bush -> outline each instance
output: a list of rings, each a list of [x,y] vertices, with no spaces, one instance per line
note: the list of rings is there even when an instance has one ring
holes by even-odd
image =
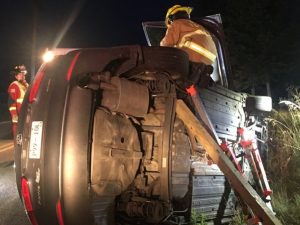
[[[234,214],[234,218],[233,216],[232,220],[229,225],[246,225],[245,218],[245,216],[243,214],[241,210],[236,210]]]
[[[273,203],[274,208],[277,214],[277,216],[282,222],[283,220],[283,224],[290,225],[298,225],[300,220],[300,216],[299,212],[300,208],[300,196],[299,194],[295,194],[291,197],[290,198],[286,189],[282,188],[283,187],[281,184],[281,188],[278,189],[274,188]]]
[[[278,110],[273,110],[272,115],[267,119],[269,123],[269,152],[267,164],[267,170],[271,179],[271,185],[273,188],[273,201],[274,210],[279,218],[286,224],[299,224],[300,218],[300,138],[300,92],[294,89],[289,91],[292,100],[280,102],[281,108]]]
[[[191,215],[191,225],[207,225],[206,220],[206,219],[205,215],[201,214],[202,213],[197,212],[194,210],[192,210]]]
[[[270,177],[275,179],[277,183],[284,183],[293,188],[287,191],[299,193],[300,169],[300,137],[300,97],[299,93],[294,91],[292,94],[293,98],[293,102],[289,101],[283,101],[286,107],[279,110],[274,110],[270,118],[268,118],[269,126],[269,138],[270,136],[269,148],[270,148],[267,166]]]

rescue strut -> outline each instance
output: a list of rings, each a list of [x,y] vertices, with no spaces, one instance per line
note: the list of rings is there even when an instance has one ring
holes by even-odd
[[[203,122],[197,119],[182,100],[177,100],[176,105],[176,113],[178,117],[182,120],[189,132],[191,134],[197,139],[207,152],[210,157],[219,167],[226,177],[230,183],[232,187],[243,199],[242,199],[250,208],[257,217],[260,222],[265,225],[283,225],[275,216],[273,212],[266,204],[248,182],[242,175],[234,166],[234,165],[227,156],[225,152],[221,148],[217,142],[217,140],[212,136],[210,131],[208,131],[207,125],[203,124]]]
[[[268,207],[272,210],[271,200],[271,196],[272,191],[270,188],[269,184],[263,164],[260,155],[258,148],[257,142],[257,138],[254,130],[249,129],[245,128],[238,128],[238,133],[240,137],[240,141],[239,143],[242,147],[244,150],[246,155],[246,159],[251,163],[253,168],[260,187],[262,193],[265,199],[265,201]],[[246,136],[245,133],[249,133]]]
[[[196,114],[200,119],[206,126],[211,133],[211,134],[215,139],[225,153],[232,162],[237,170],[243,175],[245,174],[241,167],[236,157],[234,152],[228,144],[226,140],[220,140],[207,113],[200,97],[199,96],[199,89],[193,85],[186,89],[186,90],[190,95],[196,110]],[[258,154],[258,157],[254,156],[250,153],[255,152],[253,151],[249,152],[248,150],[250,146],[252,150],[255,145],[255,133],[250,137],[254,137],[250,141],[246,139],[244,133],[246,133],[243,128],[238,128],[240,145],[244,148],[248,147],[244,150],[248,156],[249,154],[248,161],[251,157],[250,163],[252,163],[256,173],[259,183],[262,190],[262,184],[257,168],[263,167],[261,168],[263,169],[258,171],[264,171],[263,164],[257,166],[257,160],[253,160],[259,158],[259,152],[257,151],[255,155]],[[252,217],[247,219],[247,225],[256,225],[261,224],[259,218],[255,215],[251,209],[242,199],[236,191],[235,192],[237,198],[241,205],[244,214]],[[269,208],[273,211],[271,204],[271,196],[270,198],[271,191],[268,191],[269,196],[265,196],[266,203]],[[265,177],[266,179],[266,174]]]

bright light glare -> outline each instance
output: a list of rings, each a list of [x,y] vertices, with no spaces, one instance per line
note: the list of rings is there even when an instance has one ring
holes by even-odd
[[[50,51],[46,51],[43,56],[43,61],[45,62],[49,62],[53,60],[55,55],[54,56],[54,52]]]
[[[252,130],[244,129],[244,134],[243,132],[244,140],[249,141],[254,139],[255,137],[255,132]]]

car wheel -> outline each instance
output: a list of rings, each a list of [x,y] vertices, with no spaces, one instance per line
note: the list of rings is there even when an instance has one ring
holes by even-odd
[[[272,98],[268,96],[248,96],[246,100],[246,107],[247,111],[252,111],[256,110],[266,112],[270,112],[272,109]]]
[[[166,72],[170,74],[173,79],[177,79],[181,77],[187,77],[189,70],[189,61],[187,53],[183,51],[176,48],[170,47],[142,47],[142,62],[131,72],[134,74],[145,72],[155,72],[153,73],[162,72]]]

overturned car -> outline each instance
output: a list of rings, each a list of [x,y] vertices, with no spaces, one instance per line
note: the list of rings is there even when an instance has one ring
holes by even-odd
[[[182,99],[196,115],[195,106],[189,95],[180,85],[180,80],[189,74],[189,63],[187,53],[174,48],[155,47],[160,37],[154,30],[164,31],[161,25],[156,23],[145,23],[144,26],[150,47],[140,46],[122,46],[110,48],[78,49],[56,57],[53,62],[42,65],[26,95],[23,104],[17,132],[15,158],[18,189],[31,223],[35,225],[118,224],[190,224],[195,213],[201,214],[209,222],[216,224],[228,223],[232,218],[236,205],[236,197],[224,175],[216,165],[212,163],[205,150],[189,133],[183,123],[177,116],[175,110],[177,99]],[[249,182],[254,182],[248,165],[237,141],[239,139],[238,128],[252,126],[259,138],[264,140],[266,132],[264,124],[258,119],[261,111],[270,111],[271,99],[267,97],[250,96],[244,93],[238,93],[228,89],[230,69],[223,41],[220,16],[216,15],[197,21],[205,26],[213,33],[218,52],[217,60],[212,77],[215,83],[204,89],[199,89],[199,95],[219,140],[226,140],[239,158],[239,163],[249,178]],[[260,148],[265,148],[262,141]]]

